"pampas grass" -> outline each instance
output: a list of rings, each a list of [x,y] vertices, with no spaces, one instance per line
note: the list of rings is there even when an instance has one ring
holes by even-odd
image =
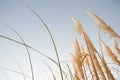
[[[72,18],[73,23],[74,21],[75,26],[74,27],[78,33],[79,35],[80,33],[80,35],[84,33],[84,30],[82,26],[79,21],[75,18]]]
[[[72,59],[74,67],[75,73],[75,77],[80,78],[78,79],[84,80],[84,73],[82,67],[83,61],[82,63],[82,58],[80,58],[80,57],[76,55],[72,55]]]
[[[116,73],[120,73],[120,71],[118,67],[120,67],[120,59],[119,61],[120,54],[120,50],[119,46],[118,41],[120,37],[116,32],[99,17],[93,13],[89,11],[88,10],[88,14],[94,18],[97,22],[99,27],[99,34],[100,46],[102,43],[101,49],[101,53],[97,51],[99,50],[94,46],[92,39],[90,39],[90,36],[85,32],[84,28],[80,22],[76,18],[72,18],[72,20],[74,23],[74,27],[77,33],[79,34],[80,38],[82,38],[83,42],[80,42],[76,36],[73,42],[74,48],[74,52],[72,52],[70,53],[71,59],[72,60],[70,64],[72,63],[73,65],[73,70],[72,70],[70,65],[68,64],[70,63],[66,63],[67,67],[64,68],[68,70],[68,73],[64,71],[63,66],[62,64],[61,66],[61,61],[59,56],[55,42],[51,32],[48,26],[40,16],[30,7],[26,5],[38,18],[42,23],[46,29],[49,34],[51,41],[52,41],[56,56],[57,61],[56,61],[38,50],[26,44],[23,39],[17,32],[16,30],[15,30],[7,24],[2,22],[2,23],[6,25],[13,31],[14,31],[21,40],[21,42],[18,41],[8,37],[1,35],[0,36],[2,38],[6,39],[24,46],[25,47],[26,47],[27,52],[29,60],[30,68],[31,68],[31,72],[32,76],[31,75],[30,79],[35,80],[35,76],[33,72],[34,68],[31,66],[33,66],[31,58],[31,56],[28,49],[34,50],[35,51],[43,56],[54,63],[59,68],[58,72],[59,71],[60,80],[117,80],[117,78],[114,74],[113,76],[113,72],[110,65],[109,67],[108,63],[109,61],[105,58],[108,57],[115,63],[115,70],[119,71]],[[101,39],[100,30],[101,30],[107,34],[111,35],[110,36],[114,41],[114,53],[113,51],[107,43]],[[47,64],[50,71],[52,75],[52,79],[55,80],[57,80],[57,77],[55,73],[54,74],[54,69],[52,69],[52,67]],[[5,68],[1,67],[2,68],[6,70],[14,72],[23,75],[24,77],[28,77],[26,76],[28,75],[24,74],[24,70],[21,74],[20,72]],[[105,51],[103,53],[103,47]],[[108,55],[104,57],[105,54],[107,54]],[[115,53],[119,56],[117,56],[114,54]],[[65,76],[68,74],[69,74],[69,76]],[[26,78],[23,79],[26,80]],[[84,42],[85,44],[82,43]],[[112,65],[114,65],[113,63]],[[116,68],[117,66],[117,70]]]
[[[112,73],[111,72],[111,71],[107,65],[106,60],[105,62],[105,58],[104,60],[102,56],[102,62],[100,63],[103,63],[103,67],[101,68],[103,68],[108,76],[107,75],[108,80],[115,80],[115,79]],[[106,72],[106,71],[107,71],[108,72]]]
[[[115,55],[106,43],[102,40],[101,41],[101,42],[105,50],[105,52],[111,59],[113,61],[119,65],[120,67],[120,62],[117,57],[116,55],[115,57]]]
[[[92,69],[95,71],[93,71],[95,75],[95,79],[98,79],[99,80],[98,74],[96,70],[94,62],[92,58],[92,54],[95,50],[96,53],[96,51],[89,38],[87,34],[87,32],[86,34],[82,26],[78,20],[74,18],[73,17],[73,21],[75,24],[75,28],[80,35],[82,35],[82,36],[84,39],[86,43],[87,49],[89,53],[92,66]]]
[[[116,38],[120,38],[120,36],[108,25],[101,19],[96,15],[89,11],[86,12],[95,19],[100,26],[100,27],[102,30],[103,31],[110,35],[110,37]]]
[[[80,71],[78,70],[77,70],[75,66],[77,65],[81,66],[79,67],[84,70],[80,70],[84,73],[84,77],[85,76],[86,72],[84,69],[86,69],[87,68],[89,69],[87,70],[90,74],[89,79],[96,80],[116,80],[105,60],[106,60],[104,56],[105,54],[106,53],[113,62],[119,66],[120,66],[120,62],[117,57],[112,51],[106,43],[105,45],[105,42],[101,39],[100,34],[99,32],[99,34],[100,46],[101,44],[104,45],[100,47],[102,51],[103,47],[104,48],[106,52],[101,51],[102,53],[102,55],[99,53],[93,44],[87,33],[85,31],[82,25],[76,18],[72,18],[73,21],[75,25],[74,26],[75,29],[80,36],[82,36],[82,37],[86,43],[87,44],[83,47],[81,43],[76,39],[74,41],[75,54],[72,54],[73,59],[73,63],[75,71],[74,71],[76,78],[75,80],[82,80],[81,76],[79,76],[77,71]],[[112,39],[116,39],[118,39],[119,41],[120,36],[109,26],[101,19],[96,15],[93,13],[89,11],[88,10],[88,14],[94,18],[97,22],[99,26],[99,31],[101,30],[106,33],[109,34]],[[120,49],[119,48],[116,40],[115,40],[114,45],[115,43],[114,48],[116,52],[117,53],[119,54],[120,53]],[[81,54],[84,54],[85,56],[85,53],[89,54],[84,58],[84,61],[81,61],[82,56],[84,55]],[[84,67],[85,68],[83,69],[83,68],[81,67],[85,65],[88,65]],[[80,61],[81,65],[78,63],[76,62],[79,62]],[[88,79],[88,74],[87,77]],[[82,53],[80,52],[82,51]],[[79,58],[80,60],[78,60]],[[99,58],[101,59],[98,59]]]
[[[102,39],[101,42],[104,48],[105,48],[105,52],[112,60],[113,61],[117,64],[120,65],[120,61],[118,59],[109,47]]]

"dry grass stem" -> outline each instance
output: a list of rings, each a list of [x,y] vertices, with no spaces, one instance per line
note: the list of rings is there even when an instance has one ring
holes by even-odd
[[[91,75],[92,79],[97,80],[97,78],[95,76],[94,67],[93,69],[92,62],[90,56],[87,56],[88,61],[88,65],[92,76]]]
[[[86,41],[87,39],[88,46],[91,52],[91,56],[93,60],[93,62],[97,71],[98,75],[101,80],[106,80],[104,73],[100,65],[95,53],[97,53],[97,51],[92,43],[92,42],[87,34],[85,32]]]
[[[93,61],[97,71],[98,75],[100,79],[101,80],[106,80],[106,78],[102,69],[96,56],[94,55],[92,55]]]
[[[82,58],[78,57],[80,56],[74,55],[71,54],[74,68],[75,72],[76,75],[74,76],[78,78],[77,79],[79,78],[80,80],[84,80],[84,73],[82,67],[83,61],[82,63]]]
[[[97,52],[97,51],[92,43],[92,42],[87,34],[88,33],[84,33],[86,40],[88,46],[91,53],[91,54],[95,52]]]
[[[85,34],[85,32],[79,21],[77,19],[73,19],[73,20],[75,24],[75,28],[80,35],[84,35],[82,36],[84,40],[86,43],[87,49],[89,53],[91,60],[90,58],[92,66],[94,68],[91,68],[95,71],[93,71],[95,75],[96,79],[99,79],[95,66],[94,62],[92,58],[92,56],[93,52],[97,52],[97,51],[90,40],[90,39],[87,34],[86,32]]]
[[[109,47],[102,39],[101,42],[104,48],[106,53],[112,60],[113,61],[120,66],[120,61],[118,59]]]
[[[73,54],[71,54],[74,68],[75,72],[75,80],[81,79],[79,80],[85,80],[85,74],[83,69],[84,63],[85,57],[86,59],[87,54],[84,53],[84,50],[81,44],[80,45],[78,41],[75,37],[74,43],[73,41],[75,52],[74,56]]]
[[[104,67],[102,67],[108,76],[108,80],[115,80],[115,79],[109,68],[106,63],[105,59],[102,57],[102,62],[100,63],[104,63],[101,65]]]

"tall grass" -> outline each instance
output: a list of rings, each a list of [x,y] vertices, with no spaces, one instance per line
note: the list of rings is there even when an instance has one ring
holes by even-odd
[[[62,69],[61,64],[59,57],[58,51],[53,37],[51,32],[48,26],[43,20],[32,8],[27,5],[25,6],[28,7],[38,18],[43,24],[46,29],[48,32],[52,41],[56,55],[59,68],[61,76],[61,80],[63,80],[63,74],[62,71],[63,73]]]
[[[84,46],[82,41],[81,43],[77,37],[76,36],[73,42],[74,48],[74,52],[72,52],[70,53],[73,66],[73,71],[68,63],[64,64],[68,67],[64,67],[68,70],[68,73],[64,71],[63,67],[61,64],[61,62],[59,54],[52,34],[48,26],[40,16],[40,15],[35,12],[32,8],[26,5],[26,7],[30,9],[37,17],[40,20],[47,31],[53,44],[57,61],[56,61],[38,50],[26,44],[24,40],[18,33],[18,32],[9,25],[3,22],[0,23],[7,25],[12,31],[14,31],[21,40],[21,42],[18,41],[9,37],[3,36],[5,35],[0,35],[2,38],[12,41],[21,45],[25,46],[28,56],[31,72],[32,76],[28,78],[32,79],[30,80],[35,80],[34,69],[30,53],[29,54],[29,49],[31,49],[35,51],[45,57],[49,60],[56,64],[59,69],[60,77],[61,79],[59,80],[118,80],[116,76],[115,74],[114,76],[113,72],[116,73],[110,68],[112,67],[108,64],[109,62],[106,58],[106,57],[110,58],[113,63],[115,63],[111,65],[115,65],[117,66],[113,69],[116,70],[120,74],[120,59],[119,61],[120,53],[119,43],[120,36],[108,25],[99,17],[95,14],[89,11],[87,13],[91,16],[96,20],[99,27],[98,35],[100,47],[101,52],[98,52],[98,50],[94,45],[92,40],[87,33],[82,25],[76,18],[72,18],[73,21],[75,25],[74,26],[75,29],[79,35],[85,43]],[[114,41],[114,46],[113,44],[114,50],[110,48],[110,46],[106,44],[106,43],[101,37],[101,31],[102,31],[109,35]],[[24,80],[26,80],[25,76],[26,77],[28,77],[26,74],[25,75],[23,70],[22,73],[7,68],[1,67],[3,69],[14,72],[20,74],[24,76]],[[47,63],[48,68],[52,74],[53,80],[57,80],[56,74],[54,74],[54,69],[52,69]],[[67,78],[66,75],[69,74],[69,75]],[[19,64],[20,68],[22,67]],[[108,54],[107,55],[107,56],[104,55]],[[111,45],[112,47],[112,44]]]
[[[93,13],[91,12],[86,12],[96,20],[99,27],[98,35],[99,37],[99,41],[101,52],[102,53],[98,52],[98,49],[94,47],[94,46],[91,40],[85,31],[83,27],[80,22],[76,19],[74,18],[72,19],[75,24],[75,28],[82,38],[83,37],[87,47],[83,46],[85,47],[80,48],[81,43],[77,43],[79,42],[75,40],[74,47],[75,47],[75,51],[74,54],[72,54],[74,68],[75,72],[74,70],[75,76],[75,80],[85,80],[89,79],[92,80],[115,80],[117,79],[115,75],[111,72],[114,72],[110,69],[110,65],[109,67],[107,63],[108,62],[104,56],[106,53],[108,58],[109,57],[112,61],[113,61],[116,66],[116,68],[120,66],[120,60],[118,59],[119,57],[114,54],[116,53],[112,51],[115,51],[109,47],[101,38],[101,31],[105,32],[106,34],[110,35],[110,36],[114,41],[114,45],[113,45],[115,49],[115,50],[119,56],[120,47],[119,49],[119,44],[117,43],[120,38],[119,34],[118,34],[108,25],[99,17]],[[88,54],[86,58],[81,62],[81,58],[84,57],[84,56],[86,54]],[[88,72],[92,75],[90,76],[88,76],[87,72]],[[85,79],[85,75],[87,74],[87,79],[86,79]],[[84,68],[88,70],[86,72],[84,69]],[[103,51],[103,47],[104,49],[106,51]],[[79,66],[80,67],[75,67],[75,66]],[[83,54],[84,54],[83,56],[82,54]],[[81,70],[81,74],[80,72]],[[99,58],[101,59],[98,59]]]

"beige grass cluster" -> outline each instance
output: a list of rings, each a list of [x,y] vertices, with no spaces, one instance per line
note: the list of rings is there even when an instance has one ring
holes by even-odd
[[[103,45],[103,46],[105,49],[106,54],[113,60],[111,61],[113,61],[120,66],[120,62],[117,57],[112,51],[106,43],[105,45],[105,43],[102,39],[101,42]]]
[[[116,38],[120,38],[120,36],[108,25],[101,19],[96,15],[91,12],[88,11],[88,14],[94,18],[96,20],[100,27],[100,29],[103,29],[101,30],[109,34],[110,36],[111,37]]]
[[[79,21],[75,18],[72,18],[73,21],[75,25],[74,27],[77,32],[81,37],[81,39],[82,37],[85,43],[86,43],[85,46],[82,46],[82,45],[77,39],[76,37],[73,43],[74,45],[75,52],[71,54],[73,63],[75,76],[74,75],[75,80],[116,80],[115,76],[113,75],[111,69],[110,71],[108,64],[107,66],[106,60],[102,55],[101,57],[101,53],[99,53],[93,44],[91,39],[90,39],[88,35],[85,31],[83,27]],[[91,12],[88,12],[88,14],[94,18],[97,22],[100,28],[98,28],[105,32],[111,36],[111,38],[115,40],[114,45],[114,49],[116,53],[116,54],[120,55],[120,49],[118,43],[117,45],[116,37],[118,41],[120,37],[110,26],[109,26],[101,19],[96,15]],[[112,52],[114,50],[111,50],[109,46],[101,39],[100,42],[101,40],[100,44],[104,45],[101,47],[105,49],[103,50],[105,50],[103,54],[107,54],[109,58],[111,58],[112,61],[118,66],[120,66],[120,62],[117,56]]]

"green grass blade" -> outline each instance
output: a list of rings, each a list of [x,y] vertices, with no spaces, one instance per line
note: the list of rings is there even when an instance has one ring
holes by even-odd
[[[32,80],[34,80],[34,75],[32,62],[31,58],[30,53],[27,46],[24,47],[26,48],[29,61],[31,72],[32,76]],[[21,36],[20,36],[18,32],[9,25],[3,22],[2,23],[8,26],[11,30],[17,34],[17,35],[21,40],[25,45],[25,42]]]
[[[34,75],[32,62],[31,58],[30,53],[27,46],[25,46],[26,48],[27,53],[29,61],[31,72],[32,76],[32,80],[34,80]],[[11,30],[17,34],[17,35],[21,40],[25,45],[25,42],[21,36],[20,36],[18,32],[9,25],[3,22],[2,23],[8,26]]]
[[[71,70],[68,64],[66,62],[67,67],[69,71],[70,77],[71,80],[74,80],[74,78]]]
[[[49,34],[53,44],[56,55],[58,63],[61,76],[61,80],[63,80],[63,75],[62,71],[63,73],[60,61],[59,56],[55,42],[51,33],[50,30],[47,25],[43,20],[32,8],[27,5],[25,6],[28,7],[39,19],[43,24],[45,28],[46,28]]]
[[[54,73],[53,72],[50,66],[47,64],[47,65],[49,69],[52,74],[53,78],[53,80],[57,80]]]
[[[36,49],[28,45],[18,41],[8,37],[1,35],[0,36],[1,37],[3,38],[11,41],[17,43],[21,45],[26,46],[32,50],[47,58],[51,61],[57,65],[58,65],[56,61],[43,53]]]

